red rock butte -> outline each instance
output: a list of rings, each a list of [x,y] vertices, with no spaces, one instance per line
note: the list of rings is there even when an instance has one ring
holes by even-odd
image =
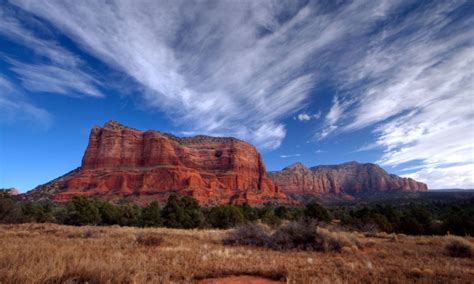
[[[250,204],[262,204],[270,201],[285,202],[287,197],[267,177],[265,166],[260,155],[254,146],[234,138],[227,138],[204,136],[182,138],[156,131],[141,131],[127,127],[112,121],[105,124],[103,128],[97,127],[92,128],[87,149],[83,158],[81,167],[59,178],[38,187],[28,194],[34,197],[47,197],[59,202],[67,201],[77,195],[94,196],[113,202],[130,202],[144,204],[155,200],[163,202],[173,193],[195,197],[202,204],[237,204],[246,202]]]

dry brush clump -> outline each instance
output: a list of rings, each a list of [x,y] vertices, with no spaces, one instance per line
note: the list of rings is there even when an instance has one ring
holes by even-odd
[[[139,233],[136,238],[136,242],[138,245],[145,246],[153,247],[154,246],[160,246],[163,242],[163,237],[159,235],[152,233]]]
[[[352,251],[362,246],[356,235],[350,232],[336,231],[332,231],[326,228],[320,227],[315,222],[289,222],[273,231],[261,224],[256,223],[240,226],[229,233],[224,240],[224,244],[239,245],[248,245],[269,248],[279,250],[293,250],[291,249],[302,250],[331,251],[341,252],[344,247],[348,247]]]
[[[448,254],[453,257],[464,257],[469,258],[474,256],[474,245],[469,241],[468,240],[461,237],[453,236],[447,236],[446,239],[446,244],[445,248]]]

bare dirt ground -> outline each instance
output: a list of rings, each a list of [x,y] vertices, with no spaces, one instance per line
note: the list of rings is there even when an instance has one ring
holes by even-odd
[[[369,238],[358,234],[364,248],[331,253],[307,251],[281,251],[243,246],[225,246],[221,241],[227,231],[209,230],[181,230],[158,228],[145,229],[125,227],[76,227],[48,224],[24,224],[20,225],[0,225],[0,283],[193,283],[368,283],[405,283],[409,282],[426,283],[474,283],[474,258],[453,258],[445,252],[446,237],[430,236],[415,237],[400,235],[396,237],[384,235]]]

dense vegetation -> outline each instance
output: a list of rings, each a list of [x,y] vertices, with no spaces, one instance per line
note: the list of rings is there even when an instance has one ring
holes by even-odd
[[[161,205],[157,202],[153,202],[145,206],[131,205],[116,205],[96,199],[77,196],[67,203],[59,205],[49,201],[37,202],[22,202],[16,201],[7,192],[0,192],[0,223],[23,223],[27,222],[50,223],[73,225],[113,225],[146,227],[195,228],[219,228],[224,229],[259,220],[263,223],[275,228],[285,221],[315,221],[327,223],[331,222],[338,223],[344,227],[365,232],[372,232],[403,233],[413,235],[450,234],[463,235],[474,235],[474,199],[459,200],[446,202],[434,201],[422,203],[411,203],[399,205],[375,204],[335,206],[328,208],[316,203],[310,203],[303,207],[288,207],[280,205],[267,204],[261,207],[252,207],[246,204],[236,206],[230,205],[221,205],[210,207],[203,207],[192,197],[178,197],[174,195],[170,196],[166,204]]]

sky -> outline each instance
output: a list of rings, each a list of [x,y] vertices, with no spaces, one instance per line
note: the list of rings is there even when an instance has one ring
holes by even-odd
[[[144,130],[153,129],[184,136],[200,134],[237,137],[255,145],[262,154],[268,170],[279,170],[299,160],[308,166],[356,161],[378,163],[389,172],[426,182],[430,189],[455,188],[474,188],[474,1],[388,1],[357,0],[351,1],[212,0],[192,1],[10,0],[0,0],[0,187],[15,187],[24,192],[78,167],[87,144],[90,128],[114,120],[131,127]]]

